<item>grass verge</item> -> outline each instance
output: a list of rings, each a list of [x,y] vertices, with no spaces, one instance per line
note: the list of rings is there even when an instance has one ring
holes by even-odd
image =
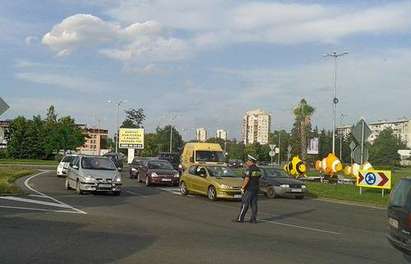
[[[25,159],[0,159],[0,164],[4,164],[29,165],[55,165],[57,166],[59,162],[54,160],[43,160]]]
[[[35,170],[25,168],[13,167],[0,167],[0,194],[12,194],[19,193],[20,189],[14,184],[17,179],[24,176],[30,175],[35,173]]]

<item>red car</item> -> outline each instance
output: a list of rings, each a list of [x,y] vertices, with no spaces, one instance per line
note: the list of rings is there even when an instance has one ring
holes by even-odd
[[[174,169],[170,162],[163,160],[145,160],[140,167],[137,177],[139,182],[145,182],[146,186],[155,185],[153,184],[162,185],[170,185],[179,186],[179,175],[178,171]]]

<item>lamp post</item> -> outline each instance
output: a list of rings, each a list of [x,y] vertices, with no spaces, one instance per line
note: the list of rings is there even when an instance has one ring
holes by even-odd
[[[323,56],[328,57],[333,57],[334,59],[334,82],[333,101],[333,123],[332,128],[333,126],[332,141],[332,153],[335,154],[335,142],[336,122],[336,107],[339,101],[337,97],[337,59],[349,53],[345,51],[341,53],[337,53],[335,50],[334,52],[328,53]]]
[[[116,120],[116,131],[115,135],[118,135],[116,136],[115,149],[115,153],[119,153],[118,152],[119,145],[118,147],[119,141],[119,115],[121,103],[122,104],[127,102],[127,100],[120,100],[116,103],[115,104],[117,105]],[[107,100],[107,103],[115,103],[111,100]]]
[[[170,145],[169,152],[172,153],[173,147],[172,148],[173,136],[173,127],[172,122],[176,119],[177,115],[175,114],[171,117],[170,122]]]

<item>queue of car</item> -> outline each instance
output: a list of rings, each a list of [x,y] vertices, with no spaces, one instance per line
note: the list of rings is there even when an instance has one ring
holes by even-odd
[[[238,160],[227,164],[220,144],[206,143],[186,143],[180,159],[176,153],[161,153],[156,157],[135,157],[129,167],[129,175],[131,179],[136,179],[147,186],[160,185],[179,186],[180,192],[184,195],[190,193],[204,195],[211,200],[224,199],[241,199],[241,187],[242,181],[241,172],[238,168],[242,161]],[[119,154],[110,153],[102,156],[68,155],[63,158],[57,169],[57,176],[66,176],[66,189],[75,189],[78,193],[108,191],[119,194],[121,185],[121,177],[120,172],[123,167],[123,159]],[[280,169],[272,166],[260,166],[262,173],[260,181],[261,191],[269,198],[283,197],[304,198],[306,191],[305,185],[301,182],[291,178]],[[179,168],[184,168],[182,173]]]

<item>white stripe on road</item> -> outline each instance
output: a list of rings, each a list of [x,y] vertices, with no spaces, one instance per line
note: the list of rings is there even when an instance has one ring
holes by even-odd
[[[36,190],[32,187],[29,185],[29,181],[34,178],[45,173],[50,172],[48,171],[44,171],[29,177],[24,182],[25,187],[39,195],[45,198],[47,198],[63,206],[66,206],[63,208],[68,208],[78,213],[83,214],[87,214],[87,213],[79,209],[73,207],[58,200],[41,192]]]
[[[0,205],[0,208],[17,209],[22,210],[39,211],[50,212],[67,213],[77,214],[79,213],[75,211],[57,210],[44,209],[38,208],[24,207],[6,206]]]
[[[281,222],[265,220],[258,219],[258,221],[263,222],[279,225],[296,228],[312,231],[325,233],[337,235],[342,235],[342,233],[335,232],[333,231],[323,230],[321,229],[308,227],[296,225],[283,223]]]
[[[71,210],[71,206],[70,206],[63,204],[58,203],[41,201],[37,200],[28,199],[19,197],[9,196],[0,196],[0,199],[2,199],[16,201],[28,203],[31,203],[44,205],[57,207],[64,208],[70,208]]]

